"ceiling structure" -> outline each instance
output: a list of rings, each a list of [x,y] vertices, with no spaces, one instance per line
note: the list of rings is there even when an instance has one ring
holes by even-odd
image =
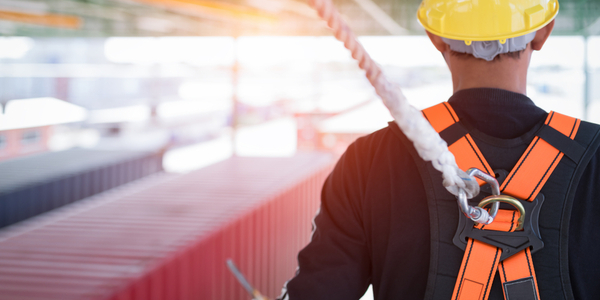
[[[67,37],[146,36],[228,36],[255,35],[330,35],[324,23],[318,19],[317,15],[307,4],[306,0],[53,0],[49,1],[33,0],[0,0],[0,36]],[[355,32],[360,35],[423,34],[423,30],[416,20],[416,10],[421,0],[334,0],[336,5]],[[600,0],[560,0],[560,12],[557,18],[554,34],[565,35],[600,35]]]

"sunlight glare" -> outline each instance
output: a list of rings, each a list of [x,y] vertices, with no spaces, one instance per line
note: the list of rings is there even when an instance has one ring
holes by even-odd
[[[239,128],[236,134],[236,154],[243,156],[252,156],[257,157],[272,156],[291,156],[296,153],[297,141],[297,129],[296,120],[292,117],[288,117],[270,121],[257,125]]]
[[[33,47],[35,43],[33,39],[29,37],[0,37],[0,59],[4,58],[13,59],[19,59],[25,56]]]
[[[229,111],[232,107],[231,101],[224,101],[220,100],[212,101],[186,100],[180,100],[178,101],[172,101],[159,104],[157,108],[157,117],[166,119],[182,117],[185,116],[214,113],[220,111]]]
[[[564,68],[582,68],[584,60],[583,56],[584,46],[584,42],[583,37],[577,36],[550,36],[544,45],[542,51],[536,51],[532,54],[530,66],[533,68],[544,66],[558,66]]]
[[[239,37],[237,46],[239,62],[244,66],[258,68],[262,68],[275,65],[304,64],[314,62],[317,52],[318,41],[316,37],[296,37],[281,36],[277,37]]]
[[[230,37],[162,37],[158,38],[154,37],[111,37],[106,40],[104,48],[106,57],[110,62],[117,63],[131,63],[142,64],[165,63],[188,63],[201,66],[210,66],[231,65],[234,60],[234,38]]]
[[[441,55],[431,43],[427,36],[362,36],[359,40],[371,56],[378,64],[385,65],[391,65],[401,67],[427,67],[431,66],[440,67],[446,67],[445,61]]]
[[[128,106],[115,108],[95,110],[90,111],[90,115],[88,121],[90,123],[112,123],[135,122],[142,122],[147,121],[150,117],[151,112],[149,106],[142,104],[138,105]]]
[[[185,173],[196,170],[229,158],[233,153],[232,143],[230,135],[224,135],[213,140],[185,147],[173,149],[165,153],[163,160],[163,167],[166,172]]]
[[[86,109],[76,105],[55,98],[48,97],[44,98],[38,98],[11,100],[6,105],[3,117],[0,124],[0,130],[4,130],[20,128],[27,128],[69,123],[85,121],[88,113]]]
[[[205,80],[207,81],[190,81],[182,83],[179,88],[178,93],[181,98],[188,100],[194,100],[198,99],[215,101],[219,101],[228,100],[232,98],[233,94],[233,84],[230,82],[217,82],[211,81]]]

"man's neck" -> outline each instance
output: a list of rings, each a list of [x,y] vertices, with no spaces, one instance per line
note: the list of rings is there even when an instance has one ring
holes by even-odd
[[[531,52],[527,48],[519,58],[506,57],[506,56],[492,62],[488,62],[482,59],[468,58],[451,55],[446,56],[447,61],[452,74],[453,86],[454,92],[461,90],[472,88],[497,88],[523,94],[526,94],[527,76],[527,72]]]

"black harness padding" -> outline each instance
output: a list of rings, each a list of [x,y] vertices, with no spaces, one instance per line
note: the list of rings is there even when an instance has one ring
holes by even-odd
[[[459,122],[456,122],[445,129],[439,133],[440,137],[449,145],[451,145],[463,137],[468,133],[467,129]]]
[[[548,126],[543,126],[535,134],[556,148],[564,152],[565,156],[559,163],[541,191],[545,198],[539,217],[540,232],[545,247],[532,255],[541,299],[574,299],[569,276],[568,253],[568,236],[572,204],[580,178],[590,160],[600,145],[600,125],[581,121],[577,136],[572,140]],[[418,155],[414,147],[397,126],[390,126],[392,130],[402,141],[411,154],[417,165],[427,195],[430,223],[430,262],[425,299],[451,299],[464,252],[452,243],[459,221],[459,217],[465,217],[460,211],[455,197],[443,187],[441,173],[434,169],[431,162],[424,162]],[[460,138],[459,133],[465,134],[469,132],[459,122],[448,128],[453,128],[443,135],[449,145]],[[495,276],[489,299],[494,300],[504,299],[499,277]],[[481,194],[468,202],[474,207],[485,195]],[[523,286],[515,287],[515,293],[524,292]]]
[[[586,148],[578,143],[578,142],[569,138],[550,126],[544,125],[541,129],[536,135],[555,147],[557,149],[562,152],[573,161],[576,162],[580,161],[581,158],[585,152]]]
[[[503,283],[506,295],[506,300],[534,299],[538,299],[536,294],[536,290],[534,281],[533,277],[528,277],[516,280]]]

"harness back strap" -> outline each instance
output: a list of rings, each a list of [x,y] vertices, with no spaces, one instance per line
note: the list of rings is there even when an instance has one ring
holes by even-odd
[[[454,289],[452,299],[487,299],[496,270],[499,266],[505,299],[539,299],[539,291],[529,248],[519,252],[500,263],[501,249],[473,239],[469,239]],[[501,187],[504,193],[523,199],[531,201],[535,198],[550,175],[564,156],[564,152],[551,145],[543,139],[536,136]],[[457,140],[449,146],[450,151],[457,157],[457,165],[464,170],[475,165],[493,175],[491,169],[468,133],[462,137],[454,138],[446,136],[445,141]],[[435,130],[439,132],[449,131],[457,132],[458,117],[447,103],[442,103],[423,111],[424,115],[432,124]],[[576,135],[580,121],[551,111],[544,126],[560,133],[556,139],[561,139],[567,137],[572,140]],[[514,231],[519,212],[510,210],[500,210],[494,222],[489,225],[476,225],[480,229],[503,231]],[[576,156],[586,149],[574,149],[569,156]]]
[[[504,182],[501,187],[502,192],[521,199],[532,201],[537,195],[549,177],[564,155],[564,153],[557,149],[541,138],[536,136],[507,178]],[[545,124],[573,140],[576,134],[580,124],[580,120],[573,118],[554,112],[550,112],[545,122]]]

